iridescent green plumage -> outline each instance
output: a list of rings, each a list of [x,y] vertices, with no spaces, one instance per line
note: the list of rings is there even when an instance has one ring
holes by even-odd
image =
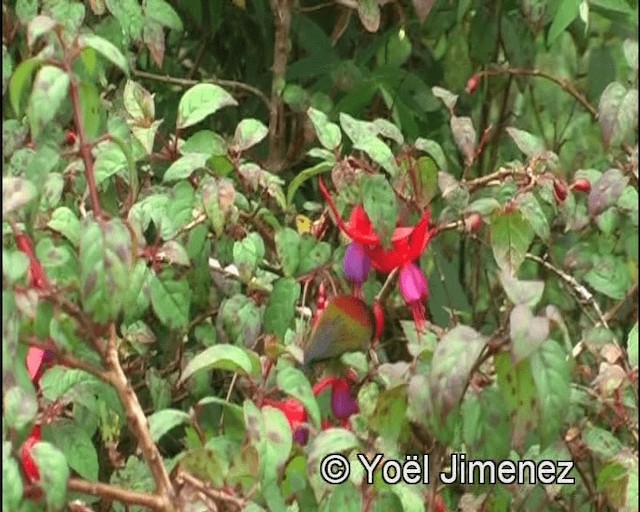
[[[372,311],[361,299],[351,296],[341,295],[333,298],[326,307],[307,342],[303,347],[304,355],[303,364],[305,368],[316,362],[339,358],[343,353],[367,350],[373,338],[375,321]]]

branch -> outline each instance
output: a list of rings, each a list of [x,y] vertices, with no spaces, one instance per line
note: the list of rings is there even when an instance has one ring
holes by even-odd
[[[161,504],[161,509],[165,511],[174,511],[173,503],[175,498],[175,493],[162,459],[157,447],[151,437],[146,416],[134,391],[123,370],[119,360],[115,324],[109,325],[109,339],[105,356],[105,360],[108,370],[109,380],[116,390],[125,408],[128,424],[151,471],[156,487],[156,491]]]
[[[291,14],[292,0],[268,0],[273,14],[275,30],[273,73],[271,92],[269,123],[269,148],[268,165],[271,170],[279,171],[282,165],[281,159],[282,155],[282,145],[284,134],[284,104],[281,92],[285,82],[285,77],[287,66],[292,12]]]
[[[245,83],[238,81],[214,78],[198,80],[175,77],[167,75],[161,75],[144,71],[133,69],[132,74],[139,78],[146,79],[183,87],[190,87],[202,83],[212,83],[224,87],[246,91],[258,97],[265,104],[267,108],[271,108],[269,100],[265,94],[257,88]]]
[[[77,478],[70,478],[67,485],[68,491],[82,493],[100,497],[104,499],[115,500],[127,505],[139,505],[154,510],[165,510],[166,506],[162,498],[155,495],[133,491],[116,486],[98,482],[91,482]]]
[[[543,70],[535,69],[506,68],[502,69],[494,69],[481,71],[475,76],[482,77],[507,75],[516,76],[529,76],[542,77],[555,83],[572,96],[590,113],[594,120],[597,120],[599,116],[598,112],[578,90],[568,81]]]

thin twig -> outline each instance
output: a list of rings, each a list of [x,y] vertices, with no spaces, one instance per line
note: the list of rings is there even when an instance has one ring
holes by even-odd
[[[70,93],[73,109],[73,116],[77,134],[81,156],[84,164],[88,190],[92,205],[93,212],[96,219],[102,218],[102,213],[99,200],[94,172],[93,161],[93,157],[91,153],[91,145],[87,139],[84,123],[77,80],[72,69],[72,62],[67,58],[64,63],[65,71],[70,75]]]
[[[135,69],[131,72],[136,77],[184,87],[190,87],[202,83],[211,83],[232,89],[236,89],[248,92],[258,97],[269,109],[270,105],[269,100],[265,94],[257,88],[245,83],[237,81],[224,79],[212,78],[199,80],[174,77],[167,75],[162,75]]]
[[[479,72],[477,77],[490,76],[499,76],[503,75],[522,76],[529,76],[542,77],[555,83],[572,96],[588,111],[596,121],[599,116],[598,111],[589,103],[585,96],[578,91],[569,81],[542,70],[536,69],[506,68],[501,69],[490,69]]]
[[[180,483],[184,482],[211,498],[218,501],[222,501],[234,507],[238,510],[243,510],[245,506],[244,500],[223,491],[211,487],[202,481],[196,478],[190,474],[185,472],[179,472],[175,480]]]
[[[67,485],[68,491],[87,494],[100,497],[106,499],[118,501],[128,506],[135,505],[139,505],[154,510],[165,510],[165,505],[161,497],[151,494],[133,491],[116,486],[99,482],[91,482],[77,478],[70,478]]]

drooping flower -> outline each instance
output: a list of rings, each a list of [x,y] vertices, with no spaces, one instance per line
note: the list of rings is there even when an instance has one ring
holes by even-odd
[[[388,273],[395,269],[418,259],[435,233],[430,224],[430,213],[427,209],[414,227],[406,227],[400,226],[395,229],[391,239],[391,248],[386,248],[382,245],[381,238],[376,232],[363,206],[357,204],[352,211],[349,221],[345,222],[339,214],[331,196],[320,177],[319,182],[321,191],[334,216],[339,228],[350,238],[361,245],[370,258],[372,266],[381,273]]]
[[[331,389],[331,407],[333,415],[339,420],[343,421],[348,419],[352,415],[359,411],[357,401],[351,394],[351,387],[352,381],[348,378],[331,375],[323,378],[313,386],[313,392],[316,397],[320,395],[323,391],[330,387]]]
[[[289,423],[292,432],[293,440],[300,445],[306,444],[308,437],[308,430],[305,425],[307,421],[308,417],[307,413],[303,405],[297,400],[293,398],[287,398],[286,400],[281,401],[270,399],[264,399],[263,404],[279,409],[283,412]]]
[[[399,279],[401,293],[407,305],[411,310],[413,315],[414,321],[418,329],[422,331],[425,321],[425,307],[424,303],[428,296],[428,285],[427,280],[422,271],[415,263],[409,263],[401,268]]]

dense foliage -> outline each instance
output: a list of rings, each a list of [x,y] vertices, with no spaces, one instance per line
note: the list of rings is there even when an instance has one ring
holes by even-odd
[[[3,5],[3,510],[85,510],[407,511],[629,511],[638,510],[638,6],[632,0],[339,0],[324,2],[308,0],[17,0]],[[304,342],[334,296],[354,293],[375,309],[366,333],[377,332],[372,353],[346,352],[338,363],[300,370]],[[471,460],[570,461],[569,482],[536,476],[525,484],[446,482],[454,453]],[[320,467],[327,454],[344,454],[352,463],[348,480],[335,486],[322,480]],[[430,463],[396,484],[393,461],[426,460]]]

